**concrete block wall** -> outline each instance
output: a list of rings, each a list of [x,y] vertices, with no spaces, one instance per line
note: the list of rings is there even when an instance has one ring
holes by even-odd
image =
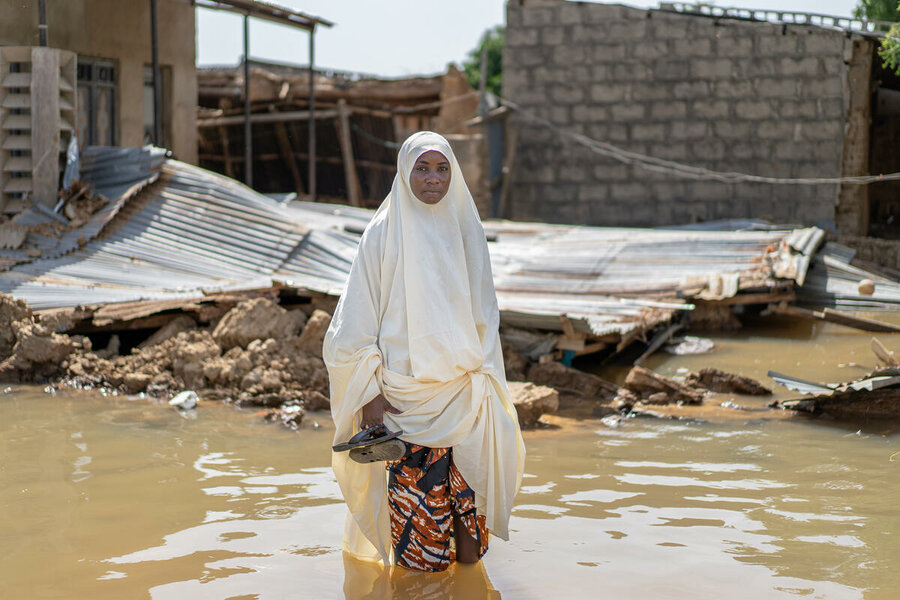
[[[839,177],[844,137],[848,37],[845,33],[823,29],[710,18],[620,6],[555,0],[508,0],[503,70],[503,95],[529,112],[563,129],[616,145],[629,151],[715,170],[778,177]],[[515,219],[617,226],[656,226],[729,218],[766,217],[777,221],[829,225],[834,222],[838,185],[778,186],[754,183],[732,184],[681,178],[620,163],[558,135],[546,127],[519,116],[520,132],[508,216]]]

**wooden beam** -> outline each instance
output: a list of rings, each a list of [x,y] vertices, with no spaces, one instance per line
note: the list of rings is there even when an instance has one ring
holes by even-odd
[[[822,311],[815,311],[788,305],[785,303],[771,305],[770,310],[776,314],[821,320],[830,322],[865,331],[874,332],[891,333],[900,332],[900,326],[889,323],[856,316],[827,308]]]
[[[350,125],[350,113],[345,99],[339,99],[337,108],[338,116],[335,122],[343,160],[343,164],[348,198],[350,205],[357,207],[362,206],[360,196],[360,186],[354,158]]]
[[[310,115],[309,111],[284,111],[286,112],[266,113],[257,113],[250,116],[250,124],[300,121],[307,120]],[[199,128],[238,125],[244,123],[244,116],[234,116],[204,118],[198,119],[197,125]],[[315,115],[316,119],[334,119],[337,115],[337,111],[331,110],[315,111]]]
[[[221,141],[225,166],[225,174],[232,179],[235,177],[233,167],[233,162],[230,156],[229,143],[229,139],[227,133],[227,128],[223,126],[219,126],[218,129]]]
[[[301,197],[304,193],[304,188],[302,178],[290,142],[285,124],[281,121],[274,124],[277,142],[285,164],[288,168],[292,177],[297,195]],[[274,113],[275,107],[270,105],[270,110]]]

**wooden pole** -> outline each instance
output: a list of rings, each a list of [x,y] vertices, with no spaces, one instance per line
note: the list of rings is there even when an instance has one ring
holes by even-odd
[[[286,126],[284,122],[278,122],[273,124],[275,129],[276,139],[285,164],[288,168],[291,174],[296,192],[299,197],[303,195],[303,184],[299,169],[295,159],[293,150],[291,146]],[[275,106],[270,106],[269,111],[275,113]]]
[[[158,11],[157,0],[151,0],[151,41],[152,63],[153,107],[153,143],[158,146],[163,146],[162,133],[162,104],[161,73],[159,61],[158,42]]]
[[[46,0],[39,0],[39,23],[38,27],[39,31],[39,45],[42,47],[48,47],[48,30],[46,8]]]
[[[313,26],[309,31],[309,142],[309,166],[308,183],[309,187],[310,201],[315,202],[317,194],[316,169],[316,133],[315,110],[315,85],[314,52],[315,48],[314,39],[315,27]]]
[[[224,161],[225,173],[228,177],[233,178],[235,177],[232,160],[230,155],[229,140],[226,126],[219,126],[218,129],[220,136],[222,146]]]
[[[337,104],[338,118],[336,122],[343,161],[348,199],[352,206],[362,206],[360,196],[360,185],[356,168],[353,151],[349,116],[351,116],[345,99],[339,99]]]
[[[250,78],[249,55],[249,14],[244,14],[244,21],[243,41],[244,47],[244,139],[245,143],[244,152],[244,165],[245,169],[244,182],[248,187],[253,187],[252,168],[253,164],[252,157],[252,132],[250,112],[251,107],[250,102]]]

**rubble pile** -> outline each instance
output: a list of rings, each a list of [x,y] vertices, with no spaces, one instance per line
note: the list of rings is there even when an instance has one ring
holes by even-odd
[[[286,310],[268,298],[256,298],[242,302],[222,317],[214,328],[198,328],[194,320],[185,316],[175,318],[127,355],[119,356],[113,351],[94,351],[88,338],[56,332],[67,325],[51,319],[39,320],[23,302],[0,294],[0,378],[6,381],[39,381],[54,380],[78,388],[109,388],[129,394],[145,393],[157,397],[168,397],[183,390],[197,390],[202,397],[231,401],[242,406],[279,407],[287,403],[313,410],[328,408],[328,377],[321,355],[321,344],[331,318],[325,311],[315,310],[308,321],[304,312]],[[293,423],[302,417],[302,411],[291,409]]]

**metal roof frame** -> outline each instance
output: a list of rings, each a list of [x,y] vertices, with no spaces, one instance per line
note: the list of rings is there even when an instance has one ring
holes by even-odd
[[[196,7],[233,12],[309,31],[314,30],[317,26],[332,27],[334,23],[321,18],[296,11],[274,4],[257,0],[191,0]]]

